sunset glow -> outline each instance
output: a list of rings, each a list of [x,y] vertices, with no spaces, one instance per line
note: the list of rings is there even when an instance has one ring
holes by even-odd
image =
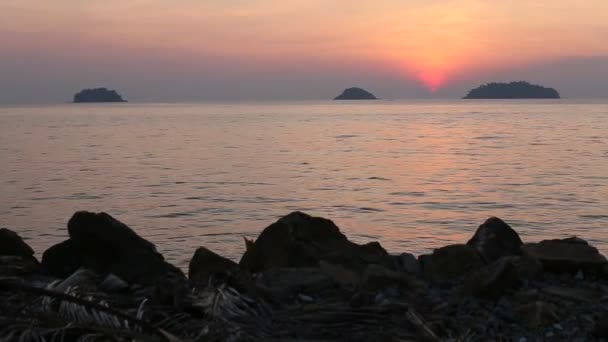
[[[229,80],[238,86],[261,78],[268,81],[275,94],[288,89],[285,85],[324,80],[323,84],[332,89],[357,84],[383,84],[381,79],[399,75],[404,85],[416,84],[418,89],[404,90],[404,95],[430,93],[455,85],[455,80],[475,79],[505,70],[580,58],[608,58],[608,46],[604,43],[608,34],[608,2],[600,0],[585,1],[585,7],[572,0],[557,0],[549,3],[518,0],[506,3],[471,0],[415,1],[380,0],[372,3],[310,0],[283,1],[273,0],[249,1],[219,1],[109,0],[105,2],[9,0],[0,3],[0,42],[3,48],[0,68],[8,88],[28,69],[32,84],[52,83],[59,71],[70,89],[88,83],[133,84],[134,89],[142,88],[138,80],[147,86],[165,80],[195,84],[209,80],[209,88]]]

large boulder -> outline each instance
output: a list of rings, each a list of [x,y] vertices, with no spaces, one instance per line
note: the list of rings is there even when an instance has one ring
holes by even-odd
[[[32,273],[38,270],[39,264],[36,258],[35,258],[33,249],[23,241],[23,239],[16,233],[6,228],[0,228],[0,274],[9,275],[15,275]]]
[[[237,274],[239,269],[238,264],[233,261],[223,257],[204,247],[201,247],[196,250],[194,255],[189,264],[189,273],[188,271],[189,280],[193,283],[201,285],[208,285],[210,280],[217,276],[219,277],[232,276]]]
[[[267,227],[253,243],[248,243],[247,249],[241,259],[239,264],[242,268],[251,272],[256,272],[275,267],[307,267],[318,266],[321,261],[343,266],[360,273],[370,264],[380,264],[390,268],[394,266],[394,262],[387,252],[376,242],[363,245],[359,245],[348,240],[331,220],[312,216],[299,212],[293,212]]]
[[[542,262],[543,270],[558,273],[571,273],[580,270],[591,272],[601,272],[608,264],[608,262],[604,256],[600,254],[596,248],[589,245],[586,241],[579,238],[574,237],[565,239],[546,240],[536,243],[527,243],[522,247],[524,252]]]
[[[493,262],[504,256],[517,255],[521,255],[521,247],[523,244],[518,234],[506,223],[499,218],[495,217],[491,217],[478,227],[477,231],[467,244],[477,250],[487,263]]]
[[[150,284],[169,274],[186,279],[181,271],[172,265],[168,264],[152,243],[142,238],[126,225],[105,213],[94,213],[84,211],[75,213],[68,223],[69,240],[47,250],[43,256],[43,263],[51,274],[61,277],[74,268],[85,267],[101,274],[112,273],[130,283]],[[65,267],[61,267],[62,263],[65,263]]]
[[[450,245],[435,249],[431,255],[423,255],[419,257],[423,272],[424,277],[430,281],[436,283],[443,283],[455,280],[483,267],[484,263],[477,251],[471,246],[460,244]]]
[[[32,248],[24,242],[22,238],[16,233],[6,228],[0,228],[0,255],[30,257],[34,255],[34,252]]]

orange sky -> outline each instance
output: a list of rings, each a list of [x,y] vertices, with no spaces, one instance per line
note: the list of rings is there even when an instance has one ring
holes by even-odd
[[[368,65],[401,74],[405,79],[413,79],[433,91],[467,75],[535,63],[542,60],[608,55],[608,0],[573,1],[569,0],[536,1],[515,0],[504,2],[483,0],[382,0],[359,2],[340,0],[216,0],[117,0],[91,1],[69,0],[3,0],[0,4],[0,41],[7,49],[4,60],[25,50],[37,55],[47,51],[55,56],[69,55],[75,51],[92,56],[110,53],[127,59],[153,55],[168,59],[186,60],[190,63],[205,59],[225,60],[252,68],[271,68],[277,65],[288,67],[313,64],[328,67],[347,64]]]

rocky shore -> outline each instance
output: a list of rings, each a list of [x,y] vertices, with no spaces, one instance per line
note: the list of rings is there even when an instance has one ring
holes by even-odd
[[[593,247],[578,237],[524,244],[514,229],[499,218],[491,218],[481,224],[469,241],[436,249],[430,254],[416,257],[407,253],[392,256],[377,241],[361,245],[351,242],[332,221],[295,212],[283,217],[263,230],[255,241],[245,240],[247,249],[238,264],[203,247],[195,251],[187,275],[166,261],[152,243],[142,238],[131,228],[105,213],[76,212],[68,223],[69,239],[46,250],[39,262],[34,252],[14,231],[0,228],[0,340],[13,341],[108,341],[294,341],[582,341],[605,340],[608,336],[608,261]]]

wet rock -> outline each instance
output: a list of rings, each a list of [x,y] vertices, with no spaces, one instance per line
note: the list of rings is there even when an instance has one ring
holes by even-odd
[[[380,264],[393,268],[393,262],[387,252],[376,242],[360,245],[350,242],[346,237],[332,221],[322,218],[310,216],[300,212],[293,212],[266,228],[259,236],[254,243],[249,244],[247,250],[241,259],[239,264],[242,268],[251,272],[257,272],[274,267],[305,267],[318,266],[320,261],[341,265],[349,269],[361,272],[370,264]]]
[[[483,261],[475,249],[467,245],[451,245],[435,249],[431,255],[421,256],[419,259],[421,263],[424,277],[429,280],[435,283],[440,283],[452,281],[480,268],[484,265]]]
[[[131,228],[105,213],[94,213],[83,211],[74,214],[68,223],[69,240],[52,247],[43,254],[43,267],[52,274],[58,275],[74,268],[85,267],[101,274],[113,273],[131,284],[152,284],[160,278],[170,274],[179,275],[185,280],[183,274],[180,270],[164,261],[163,256],[157,252],[153,244],[137,235]]]
[[[518,234],[506,223],[499,218],[495,217],[491,217],[479,226],[475,234],[466,244],[476,249],[488,264],[504,256],[517,255],[521,255],[521,247],[523,244]]]
[[[47,274],[59,278],[65,278],[69,276],[77,270],[83,265],[83,258],[81,254],[81,250],[77,248],[73,241],[74,240],[66,240],[51,247],[43,253],[41,264],[43,271]]]
[[[536,302],[521,305],[516,308],[517,313],[519,317],[528,327],[534,329],[543,326],[550,325],[560,320],[557,314],[557,309],[554,305],[540,301],[534,301]]]
[[[233,261],[223,257],[204,247],[199,247],[195,253],[189,264],[189,280],[193,283],[203,285],[207,285],[213,276],[217,276],[221,277],[230,276],[237,274],[239,269],[238,264]]]
[[[410,274],[419,275],[421,271],[420,263],[413,254],[409,253],[403,253],[397,257],[396,261],[397,265],[397,269],[406,273]]]
[[[520,280],[519,275],[515,266],[509,258],[502,258],[489,265],[484,267],[479,270],[474,272],[465,279],[463,286],[463,292],[466,294],[486,298],[496,298],[500,296],[506,291],[514,288],[520,284]]]
[[[608,262],[604,256],[599,253],[597,249],[591,246],[586,241],[575,237],[566,239],[546,240],[536,243],[528,243],[523,246],[523,251],[528,254],[537,259],[542,263],[544,271],[563,273],[561,272],[574,273],[580,270],[592,272],[601,272]]]

